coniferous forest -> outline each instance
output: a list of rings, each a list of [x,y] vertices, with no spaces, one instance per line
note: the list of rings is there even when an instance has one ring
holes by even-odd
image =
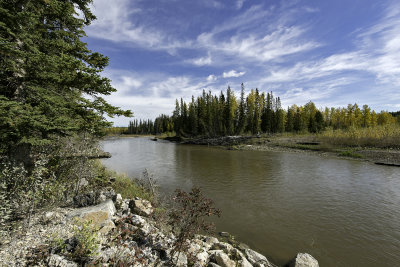
[[[158,134],[175,131],[178,136],[219,136],[251,134],[292,132],[297,133],[319,133],[328,127],[334,129],[347,129],[351,127],[364,128],[397,123],[399,117],[395,117],[397,113],[391,113],[383,111],[376,113],[367,105],[350,104],[346,107],[320,109],[311,101],[303,106],[292,105],[285,110],[282,106],[280,97],[275,97],[272,92],[261,92],[257,89],[251,90],[246,96],[244,85],[242,84],[239,99],[234,93],[229,86],[224,94],[222,90],[219,95],[214,95],[210,92],[203,90],[202,94],[196,98],[192,97],[191,101],[187,104],[183,99],[177,100],[172,116],[162,115],[156,118],[154,122],[150,120],[135,120],[130,122],[126,133],[133,134]]]

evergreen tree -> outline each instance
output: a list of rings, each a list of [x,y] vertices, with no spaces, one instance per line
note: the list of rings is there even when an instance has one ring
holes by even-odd
[[[237,118],[238,123],[237,124],[236,130],[236,134],[242,134],[246,127],[246,105],[245,98],[244,85],[242,82],[241,87],[241,92],[240,101]]]
[[[11,152],[16,146],[27,145],[50,144],[58,136],[63,136],[83,132],[99,135],[104,134],[104,128],[112,124],[106,121],[104,116],[124,115],[130,116],[131,112],[122,110],[107,103],[101,96],[110,94],[115,91],[107,78],[101,77],[101,73],[108,63],[108,58],[96,52],[92,52],[81,39],[85,35],[84,27],[90,24],[95,18],[89,7],[91,0],[71,0],[67,1],[59,0],[37,1],[22,0],[18,1],[8,0],[1,0],[0,5],[0,108],[0,149],[5,153]],[[83,16],[77,16],[76,10],[80,11]]]

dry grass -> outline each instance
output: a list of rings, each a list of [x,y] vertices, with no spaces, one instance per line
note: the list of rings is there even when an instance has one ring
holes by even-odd
[[[345,130],[337,130],[329,129],[319,135],[320,140],[326,143],[337,146],[369,147],[384,148],[400,148],[400,124],[391,124],[389,125],[380,126],[365,128],[361,128],[351,127]]]

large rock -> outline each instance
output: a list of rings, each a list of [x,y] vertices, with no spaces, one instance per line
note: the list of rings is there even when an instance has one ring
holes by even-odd
[[[309,254],[305,253],[298,253],[294,259],[290,262],[288,266],[291,267],[319,267],[318,261],[313,257]]]
[[[151,204],[149,201],[141,199],[134,199],[136,200],[131,200],[129,203],[129,207],[132,213],[135,213],[142,216],[150,216],[153,211],[153,209]]]
[[[71,219],[72,218],[80,218],[86,221],[91,221],[93,226],[99,228],[101,233],[106,233],[114,227],[114,223],[111,220],[116,211],[115,207],[112,200],[108,200],[95,206],[85,207],[86,208],[81,208],[74,210],[67,215],[67,218]]]
[[[255,266],[266,267],[271,267],[274,265],[271,265],[266,257],[259,253],[253,250],[249,249],[245,249],[244,251],[245,255],[250,263]]]
[[[217,263],[217,264],[223,267],[235,267],[236,265],[236,263],[232,260],[230,259],[228,255],[221,251],[217,251],[214,255],[215,259]]]

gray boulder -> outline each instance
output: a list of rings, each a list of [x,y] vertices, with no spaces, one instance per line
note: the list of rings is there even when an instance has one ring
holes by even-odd
[[[80,218],[86,221],[91,221],[93,226],[99,228],[101,233],[106,233],[115,227],[112,221],[112,217],[116,212],[116,210],[112,200],[108,200],[95,206],[81,208],[74,210],[67,215],[68,219],[76,218]]]
[[[255,266],[266,267],[271,267],[274,265],[271,265],[267,258],[261,254],[253,250],[249,249],[245,249],[244,251],[245,255],[250,263]]]
[[[287,265],[290,267],[319,267],[318,261],[313,257],[309,254],[305,253],[298,253],[294,259]]]
[[[134,199],[136,200],[131,200],[129,203],[129,207],[131,212],[143,216],[150,216],[153,211],[153,209],[151,204],[149,201],[141,199]]]

